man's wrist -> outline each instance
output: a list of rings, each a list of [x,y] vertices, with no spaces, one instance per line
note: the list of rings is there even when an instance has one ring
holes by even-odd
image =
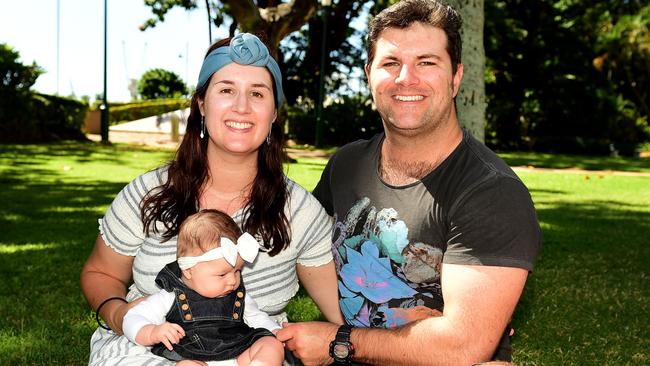
[[[335,363],[350,364],[352,360],[354,353],[354,347],[351,341],[351,337],[352,327],[344,324],[339,327],[334,340],[330,343],[329,352],[330,357],[334,359]]]

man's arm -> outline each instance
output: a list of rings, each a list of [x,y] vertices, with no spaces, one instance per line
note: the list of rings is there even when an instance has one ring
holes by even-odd
[[[354,360],[375,365],[466,365],[490,359],[514,310],[524,286],[528,271],[524,269],[504,267],[459,265],[443,264],[441,282],[445,306],[442,316],[429,318],[413,322],[396,329],[383,329],[353,328],[351,339],[355,349]],[[337,325],[325,323],[299,323],[287,325],[278,335],[279,340],[287,342],[287,347],[291,350],[307,365],[321,365],[331,361],[328,355],[328,345],[336,331]],[[319,342],[317,338],[326,338]]]
[[[354,329],[351,340],[355,347],[355,359],[362,362],[380,365],[384,364],[397,365],[466,365],[490,359],[514,310],[524,286],[527,276],[527,271],[519,268],[456,265],[444,264],[441,281],[445,306],[442,317],[434,317],[414,322],[395,330]]]

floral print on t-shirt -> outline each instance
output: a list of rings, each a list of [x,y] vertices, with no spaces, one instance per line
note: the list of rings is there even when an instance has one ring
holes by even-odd
[[[339,275],[340,306],[348,323],[360,327],[396,327],[424,317],[439,315],[443,306],[433,298],[440,298],[440,270],[443,253],[441,249],[424,243],[408,241],[408,228],[404,221],[400,220],[398,212],[391,208],[376,209],[365,196],[352,206],[343,221],[337,220],[333,239],[334,253]]]

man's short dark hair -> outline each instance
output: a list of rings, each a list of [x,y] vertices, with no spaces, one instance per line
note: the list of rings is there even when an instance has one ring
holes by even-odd
[[[367,64],[370,65],[374,59],[376,42],[382,32],[388,28],[394,28],[403,29],[409,27],[415,22],[419,22],[442,29],[445,33],[447,40],[446,48],[451,60],[453,74],[455,74],[457,69],[457,65],[461,63],[462,43],[460,32],[462,24],[462,20],[458,12],[451,7],[437,0],[403,0],[383,10],[370,22],[368,35],[366,45],[368,60]]]

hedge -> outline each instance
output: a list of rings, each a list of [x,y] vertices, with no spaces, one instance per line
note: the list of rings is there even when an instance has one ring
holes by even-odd
[[[109,124],[112,125],[156,115],[160,115],[172,111],[188,108],[191,102],[187,99],[160,99],[156,100],[129,103],[123,104],[115,104],[109,103]]]
[[[65,139],[85,140],[85,136],[82,132],[89,106],[84,102],[69,98],[37,93],[29,94],[14,94],[9,96],[1,102],[0,108],[3,112],[0,117],[0,142],[28,142],[49,141]]]

